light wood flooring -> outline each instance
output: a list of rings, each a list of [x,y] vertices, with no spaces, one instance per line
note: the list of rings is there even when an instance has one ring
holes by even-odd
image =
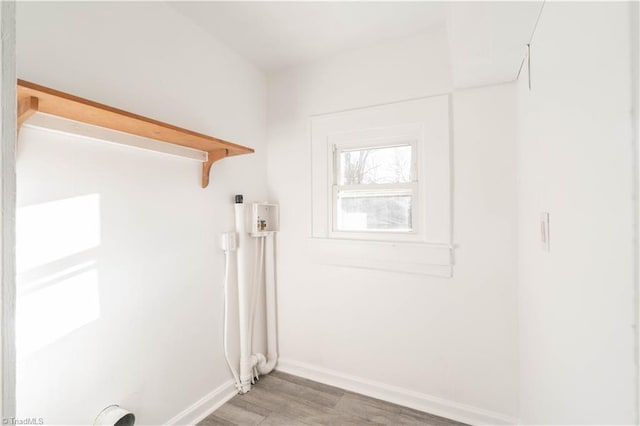
[[[426,425],[437,426],[458,426],[464,424],[440,417],[340,389],[277,371],[263,377],[247,394],[236,396],[202,421],[198,426],[234,425],[238,426],[253,425],[269,426],[308,425]]]

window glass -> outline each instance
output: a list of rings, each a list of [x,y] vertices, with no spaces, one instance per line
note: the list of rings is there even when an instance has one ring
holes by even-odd
[[[395,189],[393,190],[374,190],[370,191],[354,190],[339,190],[337,194],[337,230],[344,231],[412,231],[412,201],[413,195],[411,189]]]
[[[408,183],[412,181],[412,145],[401,145],[400,146],[382,147],[342,150],[339,155],[340,167],[338,185],[381,184]]]

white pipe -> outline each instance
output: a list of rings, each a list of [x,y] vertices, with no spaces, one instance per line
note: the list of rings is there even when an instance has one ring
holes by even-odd
[[[230,260],[231,254],[228,247],[225,251],[225,271],[224,294],[224,314],[223,323],[224,335],[223,339],[224,353],[227,364],[233,376],[238,392],[242,388],[238,374],[232,365],[229,358],[228,349],[228,294],[230,267]]]
[[[241,203],[234,203],[235,219],[235,225],[238,236],[237,263],[238,305],[239,324],[240,352],[240,378],[241,386],[240,393],[245,393],[249,391],[251,387],[251,370],[253,368],[250,355],[250,348],[249,321],[250,283],[247,275],[247,260],[249,236],[246,231],[245,206]]]
[[[259,237],[256,243],[255,250],[256,254],[255,258],[257,267],[254,270],[254,278],[251,289],[252,294],[251,309],[250,313],[251,319],[249,330],[250,342],[250,350],[253,354],[253,339],[255,324],[255,320],[257,308],[257,303],[263,278],[264,260],[264,237]]]
[[[277,325],[275,279],[275,233],[271,233],[266,238],[269,243],[263,253],[265,257],[265,272],[267,327],[267,357],[261,354],[257,354],[258,362],[257,367],[259,374],[267,374],[271,372],[275,366],[278,357],[277,350]]]
[[[276,300],[275,285],[275,233],[270,233],[266,236],[260,236],[259,246],[254,249],[255,256],[251,259],[250,241],[252,239],[246,229],[245,205],[237,202],[234,207],[236,230],[238,238],[237,259],[238,308],[239,318],[240,353],[240,393],[247,393],[251,388],[254,368],[259,374],[267,374],[273,370],[278,359],[277,348]],[[267,356],[260,353],[252,354],[253,330],[259,292],[263,282],[265,283],[267,332]],[[249,269],[253,259],[255,263],[254,276],[250,277]]]
[[[249,336],[249,350],[253,355],[253,340],[255,325],[255,321],[257,308],[257,304],[263,280],[264,263],[265,237],[261,237],[256,241],[255,254],[256,268],[254,268],[254,273],[252,286],[251,290],[252,296],[250,315]],[[258,362],[258,358],[252,357],[251,361],[254,368]],[[251,375],[258,379],[258,371],[257,370]],[[252,385],[254,382],[252,379]]]

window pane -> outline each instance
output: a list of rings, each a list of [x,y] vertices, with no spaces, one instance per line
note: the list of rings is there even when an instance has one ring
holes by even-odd
[[[412,145],[400,145],[402,146],[385,147],[343,151],[340,152],[340,168],[339,185],[368,184],[401,183],[406,183],[411,182]]]
[[[337,204],[337,230],[342,231],[412,231],[411,207],[412,203],[412,191],[408,189],[401,190],[371,191],[338,191]]]

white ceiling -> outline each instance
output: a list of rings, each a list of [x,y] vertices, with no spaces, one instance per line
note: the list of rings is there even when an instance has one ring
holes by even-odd
[[[533,30],[542,2],[537,0],[529,2],[367,2],[353,1],[331,2],[285,2],[269,1],[247,2],[171,2],[171,6],[218,39],[267,72],[295,65],[346,50],[371,45],[383,41],[424,32],[436,25],[446,25],[455,86],[462,87],[512,80],[517,72],[526,44]]]
[[[433,24],[444,22],[446,9],[441,3],[341,2],[178,2],[171,4],[183,14],[220,40],[251,60],[262,69],[268,71],[289,66],[344,50],[363,46],[387,39],[396,38],[421,32]]]

